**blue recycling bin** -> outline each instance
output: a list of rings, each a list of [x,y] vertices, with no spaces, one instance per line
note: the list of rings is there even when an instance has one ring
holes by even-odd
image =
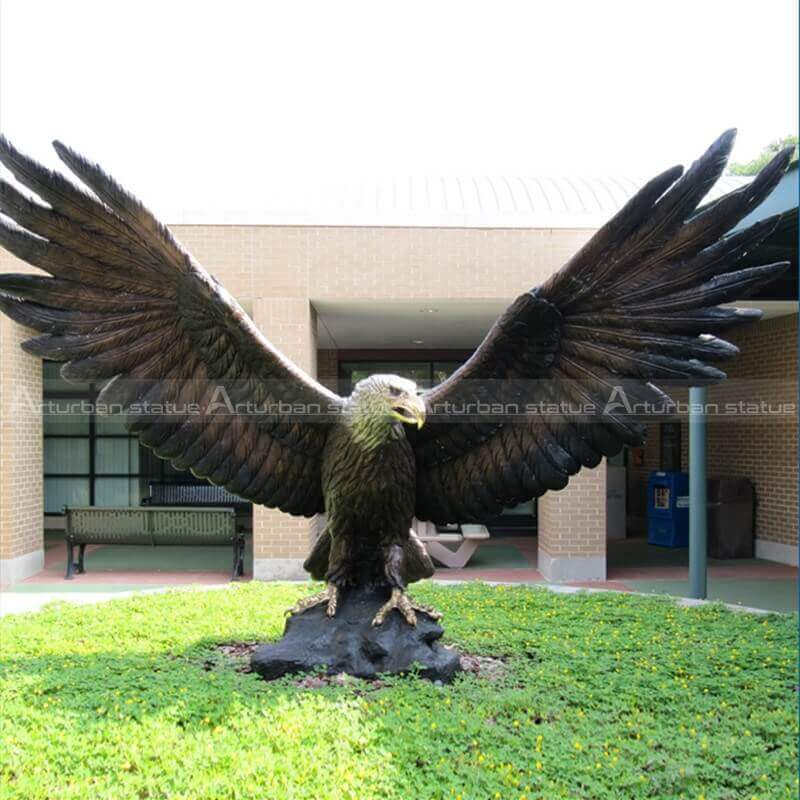
[[[657,546],[676,548],[687,547],[689,536],[689,475],[683,472],[659,472],[652,472],[648,480],[647,516],[648,520],[648,543]]]

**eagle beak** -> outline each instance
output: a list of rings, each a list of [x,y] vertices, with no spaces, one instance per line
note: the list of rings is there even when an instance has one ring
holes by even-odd
[[[421,397],[416,396],[411,396],[401,400],[394,405],[390,413],[392,417],[406,424],[415,425],[419,430],[423,427],[426,416],[425,405]]]

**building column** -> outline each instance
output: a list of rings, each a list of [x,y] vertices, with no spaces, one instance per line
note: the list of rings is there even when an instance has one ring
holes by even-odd
[[[606,464],[605,459],[596,469],[583,469],[570,479],[568,486],[560,491],[546,493],[538,502],[538,569],[546,580],[556,582],[606,580]]]
[[[253,577],[260,580],[286,580],[303,579],[309,577],[302,567],[316,528],[314,520],[290,515],[264,506],[253,505],[253,542],[254,556]],[[316,340],[316,313],[306,298],[260,298],[254,301],[253,316],[255,323],[269,340],[284,354],[312,376],[316,374],[317,353]]]
[[[706,599],[707,595],[707,481],[706,458],[706,430],[705,409],[707,402],[707,387],[690,387],[689,446],[689,557],[690,597],[698,599]]]
[[[21,342],[31,337],[32,332],[13,322],[4,315],[0,315],[0,585],[8,586],[42,570],[44,565],[42,395],[42,363],[40,359],[27,354],[20,347]]]

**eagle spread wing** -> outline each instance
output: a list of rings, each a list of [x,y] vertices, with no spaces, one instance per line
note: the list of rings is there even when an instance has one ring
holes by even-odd
[[[751,183],[695,213],[699,202],[723,173],[736,131],[724,133],[684,175],[681,167],[672,168],[647,183],[565,266],[540,287],[518,297],[497,321],[471,358],[449,378],[426,394],[428,425],[413,436],[417,465],[417,517],[438,522],[481,520],[515,504],[566,486],[570,476],[629,445],[641,446],[645,432],[639,419],[613,400],[621,384],[630,408],[647,401],[659,408],[668,399],[652,382],[696,385],[723,379],[724,373],[704,362],[727,359],[739,352],[735,346],[711,334],[760,315],[759,310],[720,308],[719,304],[742,298],[768,282],[788,265],[780,263],[737,270],[735,265],[776,227],[779,217],[764,220],[742,231],[725,236],[773,190],[790,161],[793,147],[780,152]],[[503,413],[505,408],[534,410],[517,420]]]
[[[187,253],[144,206],[95,165],[59,143],[54,145],[63,162],[95,193],[91,195],[72,182],[25,157],[0,136],[0,161],[47,205],[26,197],[7,182],[0,180],[0,210],[18,224],[13,226],[0,219],[0,245],[50,275],[0,275],[0,308],[17,321],[42,333],[24,344],[30,353],[66,363],[61,372],[66,379],[104,383],[97,404],[125,408],[128,427],[156,454],[251,501],[308,517],[323,509],[320,462],[329,426],[272,412],[279,405],[333,411],[342,401],[281,355],[260,333],[235,300]]]

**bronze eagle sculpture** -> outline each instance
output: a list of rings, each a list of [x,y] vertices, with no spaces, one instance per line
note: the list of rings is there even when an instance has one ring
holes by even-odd
[[[0,186],[0,245],[46,274],[0,275],[0,308],[14,320],[40,333],[22,345],[31,354],[61,362],[65,380],[103,382],[97,406],[125,411],[127,428],[158,456],[251,502],[310,517],[325,511],[327,523],[304,565],[314,578],[326,581],[325,591],[296,605],[296,612],[324,603],[332,616],[343,587],[373,584],[392,590],[374,625],[396,608],[413,626],[419,607],[406,594],[407,584],[433,574],[432,560],[410,527],[414,517],[439,523],[480,521],[502,509],[566,486],[571,475],[644,440],[642,417],[609,402],[623,382],[630,402],[662,404],[667,397],[654,383],[709,383],[726,376],[706,363],[732,358],[738,349],[714,334],[761,315],[758,310],[720,307],[760,288],[788,265],[781,263],[736,270],[736,263],[775,229],[777,217],[728,233],[773,190],[790,161],[792,148],[780,152],[751,183],[698,210],[699,203],[723,172],[736,135],[728,130],[686,172],[678,165],[652,179],[547,282],[517,298],[494,324],[472,356],[452,376],[422,395],[411,380],[376,374],[358,383],[349,397],[339,397],[306,374],[270,344],[231,295],[185,251],[163,224],[98,166],[57,141],[54,150],[87,189],[25,156],[0,137],[0,161],[38,200],[3,180]],[[213,413],[221,386],[235,413]],[[503,413],[509,404],[526,413]],[[488,407],[493,413],[465,413]]]

